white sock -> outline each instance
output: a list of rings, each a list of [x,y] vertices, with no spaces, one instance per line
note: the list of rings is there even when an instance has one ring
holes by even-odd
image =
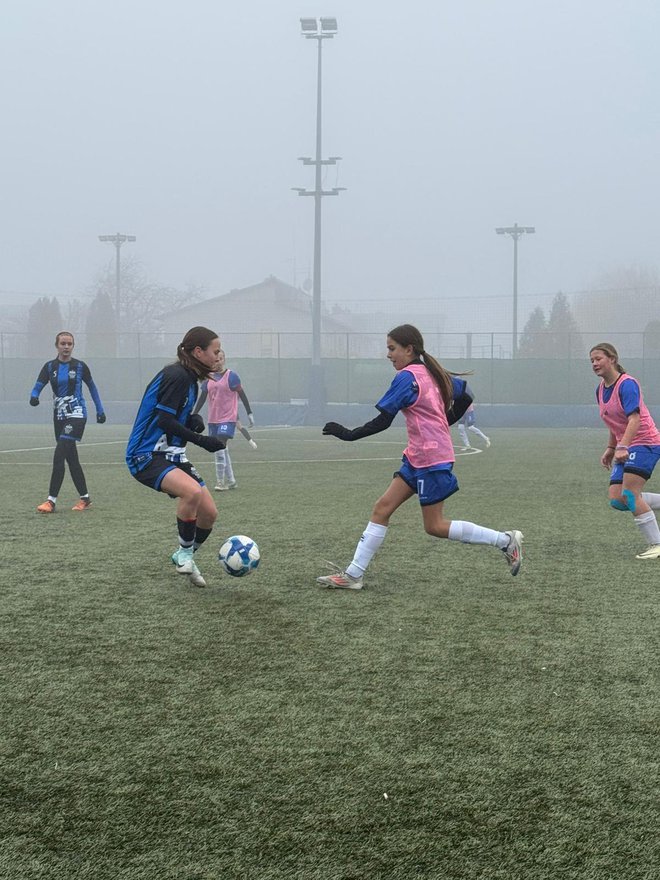
[[[235,479],[231,459],[228,450],[224,450],[225,454],[225,476],[228,484],[235,482]]]
[[[215,454],[215,459],[216,479],[218,484],[222,484],[224,480],[225,474],[225,450],[218,450]]]
[[[488,439],[487,438],[485,434],[478,428],[475,426],[470,426],[469,429],[471,431],[484,440]]]
[[[507,547],[510,541],[510,537],[504,533],[465,521],[452,521],[449,528],[448,539],[465,543],[474,544],[485,544],[497,547],[503,549]]]
[[[649,506],[653,510],[660,509],[660,494],[647,492],[642,492],[641,497]]]
[[[387,532],[387,526],[369,522],[366,527],[357,546],[353,560],[346,570],[346,573],[353,578],[360,578],[365,572],[371,560],[383,542]]]
[[[461,425],[459,428],[459,434],[461,438],[462,442],[464,446],[470,446],[469,441],[466,429]]]
[[[55,496],[49,495],[48,498],[53,504],[56,504],[57,500],[57,496]]]
[[[648,544],[653,545],[660,544],[660,529],[654,513],[650,511],[634,518],[634,520]]]

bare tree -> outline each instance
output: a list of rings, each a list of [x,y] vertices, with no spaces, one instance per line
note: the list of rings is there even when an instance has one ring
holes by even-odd
[[[139,332],[159,329],[162,315],[190,303],[205,299],[206,289],[201,285],[190,284],[183,290],[158,283],[148,278],[139,259],[128,255],[122,262],[120,279],[121,289],[120,304],[121,312],[119,325],[123,332]],[[99,275],[89,291],[92,296],[105,295],[114,303],[116,298],[116,278],[114,266],[109,264]]]

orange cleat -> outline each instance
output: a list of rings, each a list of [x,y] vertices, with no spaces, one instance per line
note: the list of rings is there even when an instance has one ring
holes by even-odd
[[[83,511],[89,509],[91,506],[91,501],[88,499],[81,498],[72,509],[74,511]]]
[[[49,499],[43,503],[36,507],[36,511],[42,513],[47,514],[55,512],[55,503]]]

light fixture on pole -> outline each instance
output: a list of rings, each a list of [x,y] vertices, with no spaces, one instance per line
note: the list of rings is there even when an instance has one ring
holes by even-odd
[[[512,357],[516,359],[518,348],[518,240],[524,234],[531,234],[535,233],[535,227],[521,227],[516,223],[511,227],[499,227],[494,230],[499,235],[508,235],[513,239],[514,245],[513,276],[513,315],[512,338]]]
[[[123,243],[136,241],[136,236],[117,233],[113,235],[99,235],[98,237],[100,242],[111,242],[116,247],[115,276],[116,289],[115,298],[115,309],[117,328],[119,330],[120,322],[121,290],[121,275],[120,250]]]
[[[337,20],[333,18],[301,18],[301,34],[307,39],[316,39],[318,44],[317,59],[317,101],[316,124],[316,149],[315,158],[298,157],[303,164],[315,166],[315,186],[313,191],[298,187],[293,188],[301,196],[314,196],[315,203],[312,308],[312,360],[309,405],[309,421],[313,424],[321,420],[323,413],[323,402],[324,397],[321,358],[321,201],[324,196],[335,196],[345,189],[339,186],[325,191],[322,186],[322,167],[335,164],[342,158],[336,156],[325,159],[321,159],[322,147],[322,46],[324,40],[333,38],[337,31]]]

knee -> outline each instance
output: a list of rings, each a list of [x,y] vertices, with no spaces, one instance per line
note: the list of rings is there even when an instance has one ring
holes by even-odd
[[[387,508],[382,498],[380,498],[374,505],[372,512],[371,520],[379,523],[384,519],[389,521],[390,512]]]
[[[188,487],[186,493],[182,497],[188,502],[197,507],[199,506],[203,498],[203,491],[201,486],[195,482],[194,482],[192,486]]]

